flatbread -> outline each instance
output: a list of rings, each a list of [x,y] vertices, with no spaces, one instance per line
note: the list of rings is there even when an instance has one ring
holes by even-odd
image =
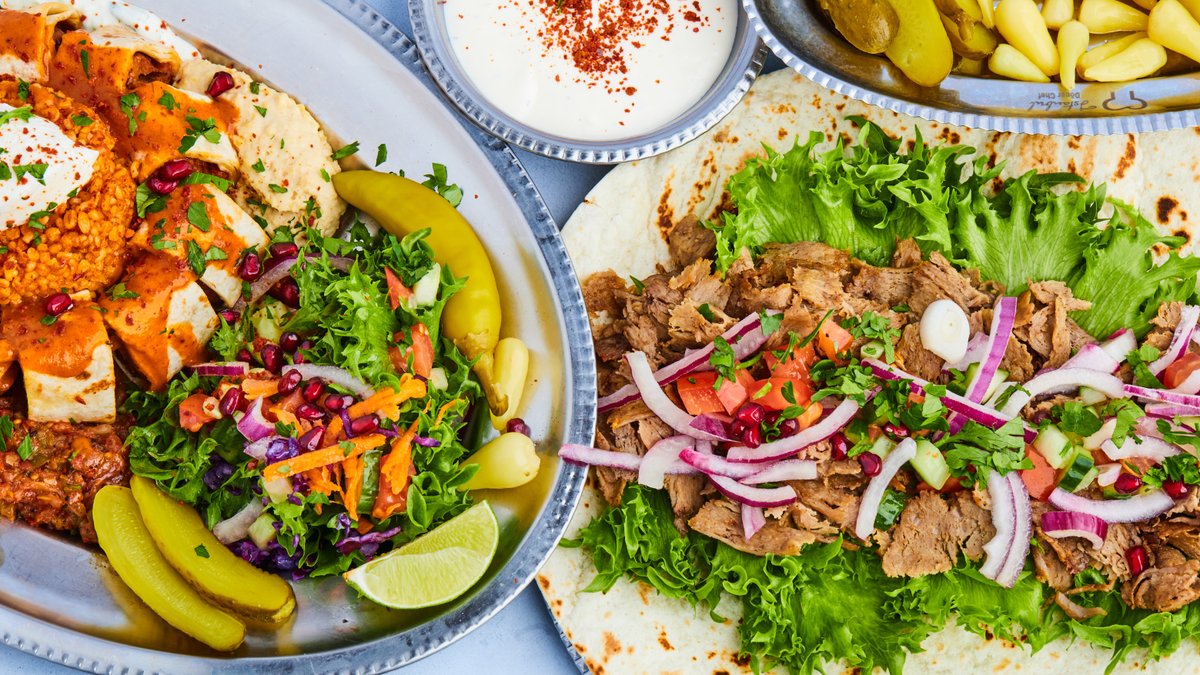
[[[567,223],[562,235],[581,279],[609,268],[623,276],[648,276],[670,260],[664,234],[688,213],[709,221],[727,197],[723,192],[727,179],[767,145],[781,151],[807,139],[810,130],[824,130],[829,144],[840,134],[857,135],[847,116],[863,116],[894,136],[911,139],[918,130],[926,140],[972,145],[1007,165],[1005,177],[1035,169],[1051,172],[1068,170],[1109,186],[1107,194],[1134,204],[1164,232],[1187,236],[1186,252],[1193,250],[1200,208],[1200,129],[1109,137],[1026,136],[965,129],[916,119],[876,108],[823,89],[790,70],[761,77],[738,108],[719,125],[689,145],[657,157],[616,167],[597,185]],[[737,658],[741,601],[726,597],[718,612],[729,619],[724,625],[712,621],[707,610],[659,595],[652,587],[623,580],[606,594],[581,592],[596,575],[590,559],[581,549],[558,549],[540,573],[537,581],[555,617],[594,673],[749,673],[749,663]],[[1036,654],[999,639],[987,640],[953,626],[925,640],[925,652],[908,656],[906,673],[1028,672],[1104,673],[1111,652],[1085,644],[1053,643]],[[1189,641],[1169,658],[1147,664],[1135,653],[1115,672],[1200,673],[1200,645]],[[566,533],[569,539],[603,509],[604,499],[590,485]]]

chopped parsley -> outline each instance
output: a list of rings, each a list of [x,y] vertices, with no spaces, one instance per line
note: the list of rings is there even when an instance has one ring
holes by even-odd
[[[1133,370],[1134,383],[1139,386],[1158,389],[1163,387],[1163,383],[1149,369],[1148,365],[1158,359],[1162,353],[1150,344],[1144,344],[1138,348],[1132,351],[1127,355],[1126,360]]]
[[[93,125],[93,120],[85,114],[77,114],[71,118],[73,124],[78,127],[85,127]]]
[[[190,224],[203,232],[208,232],[211,226],[211,222],[207,212],[204,202],[192,202],[187,209],[187,219]]]
[[[190,240],[186,242],[186,253],[188,265],[191,269],[198,277],[203,275],[206,269],[206,257],[204,253],[196,242]]]
[[[90,56],[89,51],[85,49],[81,49],[79,54],[81,66],[86,78],[90,79]]]
[[[1197,464],[1196,457],[1188,453],[1182,453],[1165,458],[1160,464],[1151,467],[1142,474],[1143,483],[1155,487],[1161,487],[1164,482],[1179,482],[1195,486],[1200,485],[1200,468]]]
[[[265,118],[267,114],[267,108],[257,105],[253,106],[260,116]]]
[[[202,544],[195,547],[194,552],[198,557],[206,559],[210,558],[210,554],[206,547]]]
[[[129,290],[124,282],[119,282],[108,289],[106,293],[110,299],[114,300],[125,299],[134,299],[139,297],[138,293]]]
[[[698,306],[697,309],[698,313],[708,322],[716,322],[716,316],[707,302]]]
[[[331,155],[331,160],[336,161],[354,155],[359,151],[359,142],[355,141],[336,150]]]
[[[22,79],[18,80],[18,96],[21,101],[27,101],[30,95],[30,87],[28,82]]]
[[[280,194],[286,193],[288,192],[288,188],[273,183],[268,185],[269,189],[273,192]]]
[[[1034,468],[1032,462],[1026,455],[1022,420],[1014,418],[997,430],[993,430],[983,425],[968,421],[958,433],[940,442],[952,475],[958,477],[964,486],[969,487],[978,482],[986,482],[989,472],[994,470],[1005,476],[1013,470]]]
[[[251,167],[255,172],[261,173],[265,171],[265,166],[260,157]]]
[[[32,457],[34,450],[32,443],[31,436],[27,434],[18,446],[16,450],[17,455],[23,460],[28,460]]]
[[[636,277],[631,275],[629,279],[635,290],[635,294],[640,296],[644,293],[645,287],[644,282]]]
[[[850,318],[843,322],[842,326],[850,331],[853,337],[858,339],[879,340],[884,346],[884,360],[888,363],[893,362],[895,357],[895,345],[900,337],[900,330],[891,326],[888,318],[870,311],[866,311],[858,318]]]
[[[386,144],[381,143],[378,147],[376,156],[375,165],[377,167],[384,163],[387,159],[388,153]]]
[[[179,107],[178,104],[170,91],[165,91],[158,100],[159,105],[169,111],[173,111]]]
[[[144,112],[138,114],[134,112],[141,104],[140,97],[135,93],[129,93],[120,97],[119,102],[120,109],[128,121],[128,128],[130,136],[135,135],[138,127],[138,122],[143,121],[146,116]]]
[[[211,117],[203,120],[193,116],[189,115],[184,118],[189,127],[182,139],[178,150],[181,154],[185,154],[192,149],[201,138],[212,144],[218,144],[221,139],[221,133],[217,130],[215,119]]]
[[[14,120],[21,121],[28,121],[32,115],[32,106],[24,106],[0,113],[0,125]]]

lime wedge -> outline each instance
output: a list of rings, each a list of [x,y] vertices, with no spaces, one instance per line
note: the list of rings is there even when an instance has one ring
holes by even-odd
[[[362,595],[379,604],[396,609],[413,609],[434,606],[453,600],[467,591],[482,577],[494,556],[498,543],[499,528],[494,513],[485,500],[406,545],[346,573],[344,579]]]

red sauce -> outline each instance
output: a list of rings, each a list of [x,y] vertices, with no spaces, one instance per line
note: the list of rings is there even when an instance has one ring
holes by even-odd
[[[42,15],[21,11],[0,9],[0,56],[12,56],[23,62],[36,65],[39,72],[44,73],[46,64],[47,48],[45,19]]]
[[[93,353],[96,348],[108,341],[99,308],[92,304],[81,304],[59,316],[54,322],[48,325],[42,321],[46,315],[41,302],[29,302],[24,304],[3,307],[1,333],[23,368],[28,371],[64,378],[75,377],[85,372],[91,363]],[[0,352],[9,351],[0,347]]]

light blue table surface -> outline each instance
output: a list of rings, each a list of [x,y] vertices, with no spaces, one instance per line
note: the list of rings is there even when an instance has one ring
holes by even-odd
[[[457,673],[479,672],[484,666],[488,675],[512,675],[534,673],[541,675],[573,674],[578,672],[562,643],[538,590],[532,585],[512,603],[489,622],[450,647],[404,669],[405,675],[443,675]],[[589,190],[609,168],[576,165],[516,151],[558,223],[564,223]],[[75,671],[5,648],[0,648],[0,675],[66,675]],[[411,35],[405,0],[366,0],[405,33]]]

